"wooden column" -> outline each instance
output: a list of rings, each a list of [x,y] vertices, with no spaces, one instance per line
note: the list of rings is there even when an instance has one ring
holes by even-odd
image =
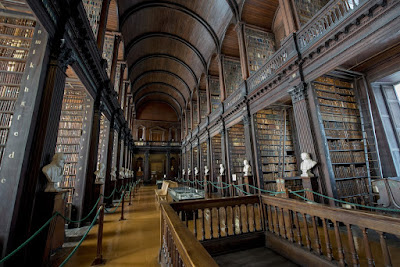
[[[293,1],[291,0],[279,0],[279,5],[282,10],[283,18],[283,22],[286,36],[298,30],[299,28],[299,24],[298,26],[296,20],[295,16],[294,11]]]
[[[150,178],[149,171],[150,165],[149,161],[150,159],[150,155],[149,155],[150,153],[148,149],[145,153],[144,164],[144,180],[148,182],[149,182],[151,177]]]
[[[210,77],[208,74],[206,77],[206,90],[207,106],[207,113],[206,115],[210,114],[212,112],[211,105],[211,95],[209,83],[210,83]]]
[[[114,44],[113,49],[112,62],[110,72],[110,83],[113,88],[115,85],[115,78],[117,66],[118,56],[119,46],[121,41],[121,37],[119,35],[115,35],[114,38]],[[119,78],[123,80],[123,76]]]
[[[115,120],[115,115],[112,115],[110,122],[110,128],[108,142],[107,157],[106,168],[106,172],[104,188],[104,194],[105,196],[109,196],[112,192],[114,188],[114,183],[111,179],[111,175],[113,158],[113,154],[115,134],[115,126],[114,128]],[[112,198],[108,198],[110,199],[103,199],[107,206],[113,205],[112,204]]]
[[[242,22],[238,22],[235,28],[238,38],[239,50],[241,67],[243,80],[246,80],[249,76],[249,70],[247,56],[247,51],[246,42],[245,37],[246,39],[245,32],[245,24]]]
[[[123,106],[122,108],[124,112],[125,119],[127,119],[128,115],[126,111],[127,110],[128,96],[128,91],[130,84],[130,82],[128,81],[124,81],[124,91]]]
[[[43,191],[43,186],[46,179],[41,173],[41,169],[53,155],[56,142],[59,118],[65,82],[65,68],[70,62],[71,56],[70,49],[60,48],[60,43],[54,40],[52,50],[49,45],[47,32],[38,24],[35,29],[29,54],[26,63],[26,68],[21,80],[20,89],[18,99],[15,103],[15,110],[0,168],[0,194],[1,198],[0,207],[0,259],[15,249],[39,228],[34,228],[41,223],[42,218],[33,217],[35,199],[39,190]],[[28,260],[25,256],[26,248],[7,261],[10,266],[24,266]],[[46,243],[45,236],[37,236],[40,238],[39,257],[43,255],[44,248]],[[41,207],[51,214],[51,207]],[[52,101],[57,101],[58,105],[52,104]],[[56,114],[51,113],[52,108]],[[52,147],[43,146],[48,144]]]
[[[197,91],[197,112],[198,124],[199,126],[201,122],[201,118],[200,103],[200,91],[199,93],[200,88],[198,86]]]
[[[103,0],[102,3],[102,7],[100,15],[99,25],[97,37],[97,46],[99,50],[100,54],[102,54],[104,45],[104,42],[106,30],[108,15],[109,8],[110,2],[112,0]]]
[[[220,54],[217,57],[219,72],[220,90],[220,101],[222,102],[225,100],[226,96],[225,84],[224,73],[224,67],[223,65],[224,55]]]
[[[78,211],[78,218],[80,219],[88,214],[92,208],[96,201],[98,196],[94,195],[95,189],[95,180],[96,178],[94,173],[97,168],[98,148],[100,133],[100,123],[101,119],[102,107],[101,101],[103,88],[101,86],[98,90],[94,103],[93,112],[91,132],[90,134],[87,166],[86,177],[84,184],[84,191],[82,206]],[[87,222],[90,222],[95,214],[94,212],[88,219]]]
[[[118,99],[120,104],[122,104],[122,100],[124,95],[123,80],[125,69],[127,64],[121,63],[120,72],[120,78],[118,88]]]
[[[295,125],[298,138],[299,147],[301,153],[305,152],[310,154],[313,160],[317,161],[319,166],[313,170],[314,174],[319,177],[318,181],[319,187],[320,192],[323,192],[321,186],[321,182],[324,182],[328,196],[332,197],[336,197],[333,192],[335,191],[329,178],[329,174],[325,174],[319,170],[328,169],[320,165],[325,163],[320,161],[322,160],[321,153],[324,154],[324,151],[319,151],[317,142],[314,140],[313,127],[313,120],[312,122],[310,111],[315,110],[315,106],[312,110],[310,106],[313,101],[308,101],[308,90],[306,84],[303,83],[289,90],[289,94],[291,95],[293,104],[293,110],[295,121]]]
[[[244,129],[245,138],[246,154],[246,158],[248,161],[250,165],[252,170],[251,174],[254,176],[256,174],[255,169],[256,171],[255,164],[255,159],[254,161],[255,156],[253,148],[252,128],[252,123],[250,115],[248,114],[246,109],[246,113],[243,117]]]

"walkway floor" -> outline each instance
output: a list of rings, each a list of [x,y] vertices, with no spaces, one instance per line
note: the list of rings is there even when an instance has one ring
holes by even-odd
[[[106,214],[104,226],[103,245],[103,256],[106,261],[105,266],[111,266],[115,267],[122,266],[159,266],[158,261],[158,256],[160,244],[160,215],[155,202],[154,192],[155,186],[142,186],[132,202],[131,206],[126,205],[124,216],[126,220],[120,221],[120,208],[113,214]],[[97,226],[95,226],[72,258],[70,260],[66,266],[90,266],[96,255],[97,231]]]

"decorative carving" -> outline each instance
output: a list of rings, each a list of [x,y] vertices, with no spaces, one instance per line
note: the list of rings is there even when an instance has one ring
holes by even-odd
[[[307,95],[307,85],[303,83],[299,84],[301,85],[296,86],[288,91],[292,99],[292,102],[295,103],[301,100],[306,99]]]
[[[251,174],[251,167],[248,161],[248,160],[245,159],[244,162],[244,166],[243,170],[244,176],[250,176]]]
[[[311,169],[317,164],[317,162],[312,160],[309,153],[307,153],[303,152],[302,154],[301,152],[301,159],[303,160],[301,163],[300,168],[302,172],[301,177],[314,177],[314,174],[311,173]]]
[[[61,153],[56,153],[53,157],[51,163],[47,165],[42,168],[42,171],[45,175],[48,181],[47,180],[47,185],[44,191],[47,192],[58,192],[62,191],[60,184],[63,178],[63,174],[64,164],[66,158],[65,154]]]

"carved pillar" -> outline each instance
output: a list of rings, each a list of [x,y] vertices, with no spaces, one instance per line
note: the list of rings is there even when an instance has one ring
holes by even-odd
[[[299,29],[299,26],[296,21],[296,17],[294,13],[294,6],[291,4],[294,3],[290,0],[279,0],[279,6],[281,9],[283,20],[284,27],[285,31],[285,36],[287,36],[292,33]]]
[[[256,174],[255,168],[254,159],[253,140],[252,135],[252,123],[250,115],[248,114],[246,109],[246,113],[243,117],[244,129],[245,138],[246,154],[246,158],[248,161],[251,167],[251,174],[252,174],[254,178]],[[255,185],[254,182],[253,185]]]
[[[198,124],[199,126],[201,122],[201,118],[200,103],[200,91],[199,93],[200,88],[198,86],[197,91],[197,116]]]
[[[123,109],[125,118],[127,119],[128,115],[126,111],[127,111],[128,95],[128,91],[130,84],[130,82],[128,81],[124,81],[124,96],[122,106],[123,104],[122,109]]]
[[[108,140],[107,159],[106,166],[106,170],[104,194],[105,196],[109,196],[112,192],[114,188],[114,183],[111,179],[111,174],[113,166],[112,167],[113,158],[113,154],[115,134],[115,126],[114,128],[115,121],[115,117],[113,114],[110,121],[110,128]],[[112,198],[108,198],[110,199],[103,199],[107,206],[113,205],[112,204]]]
[[[114,44],[113,49],[112,62],[110,72],[110,82],[113,87],[115,86],[115,77],[117,66],[118,55],[119,47],[121,41],[121,37],[119,35],[115,35],[114,38]],[[121,78],[122,80],[122,77]]]
[[[94,193],[95,191],[95,180],[96,178],[94,173],[97,168],[98,148],[100,133],[100,123],[102,110],[102,106],[101,101],[103,88],[101,86],[98,90],[94,103],[93,111],[92,124],[89,142],[88,158],[87,159],[86,178],[84,184],[84,195],[80,197],[83,200],[80,208],[78,205],[78,219],[80,219],[84,216],[89,213],[96,201],[98,196],[96,197]],[[86,220],[90,222],[95,214],[94,213]]]
[[[240,55],[240,60],[243,80],[246,80],[249,76],[249,70],[247,56],[247,51],[246,42],[245,37],[246,39],[245,32],[245,24],[242,22],[238,22],[235,28],[236,32],[238,36],[239,51]]]
[[[118,99],[121,106],[122,102],[124,94],[123,79],[126,66],[127,65],[122,63],[120,69],[120,78],[118,86]]]
[[[102,54],[104,45],[105,34],[106,30],[108,15],[109,8],[110,2],[112,0],[103,0],[102,3],[102,7],[100,15],[99,25],[97,37],[97,46],[99,50],[100,54]]]
[[[312,158],[319,162],[318,167],[314,169],[314,173],[318,178],[319,191],[323,193],[321,182],[325,183],[326,191],[327,195],[331,197],[337,197],[332,193],[336,190],[333,190],[329,175],[325,174],[320,170],[326,169],[328,168],[323,168],[320,156],[321,154],[318,150],[318,146],[314,139],[313,130],[312,131],[313,123],[311,118],[310,109],[310,104],[308,100],[308,89],[306,85],[302,83],[288,91],[292,98],[293,106],[293,110],[294,116],[296,123],[295,123],[299,146],[301,153],[306,152],[310,154]]]
[[[211,99],[210,84],[209,86],[210,81],[210,77],[208,74],[206,77],[206,90],[207,106],[207,113],[206,115],[210,114],[212,112],[211,105]]]
[[[223,66],[224,55],[220,54],[217,57],[219,73],[220,89],[220,101],[222,102],[225,100],[226,96],[225,84],[224,75],[224,64]]]

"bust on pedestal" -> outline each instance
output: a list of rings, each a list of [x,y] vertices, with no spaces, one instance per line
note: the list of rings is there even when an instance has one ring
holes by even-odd
[[[301,172],[301,176],[303,187],[303,189],[312,191],[313,190],[311,177],[312,178],[314,178],[314,174],[310,172],[312,171],[311,170],[317,163],[318,162],[312,160],[310,154],[308,153],[303,152],[302,154],[301,152],[301,157],[302,161],[300,167],[302,174]],[[308,191],[305,192],[306,198],[307,198],[313,201],[314,197],[313,193],[312,193]]]
[[[225,182],[225,169],[223,164],[221,164],[220,163],[219,168],[220,166],[219,173],[220,174],[218,178],[219,187],[223,188],[223,182]],[[223,196],[225,195],[224,190],[225,189],[218,189],[220,192],[222,197]]]
[[[207,183],[209,179],[209,171],[208,166],[205,166],[204,169],[204,185],[205,195],[209,192],[211,192],[211,190],[209,190],[209,187]]]
[[[116,168],[114,167],[112,167],[110,174],[111,178],[111,181],[116,181],[117,180],[116,177]]]
[[[47,185],[44,191],[47,192],[60,192],[64,190],[60,187],[61,182],[63,178],[63,174],[64,164],[66,157],[63,153],[56,153],[53,157],[51,163],[43,167],[42,170],[47,179]]]
[[[98,168],[94,173],[96,177],[95,183],[100,185],[104,184],[105,175],[104,171],[105,169],[105,165],[103,163],[99,163],[98,166]]]
[[[248,160],[245,159],[243,163],[244,163],[243,171],[244,175],[244,179],[243,181],[246,187],[246,191],[247,193],[251,193],[250,190],[250,184],[254,186],[254,181],[252,180],[251,167],[248,161]]]

